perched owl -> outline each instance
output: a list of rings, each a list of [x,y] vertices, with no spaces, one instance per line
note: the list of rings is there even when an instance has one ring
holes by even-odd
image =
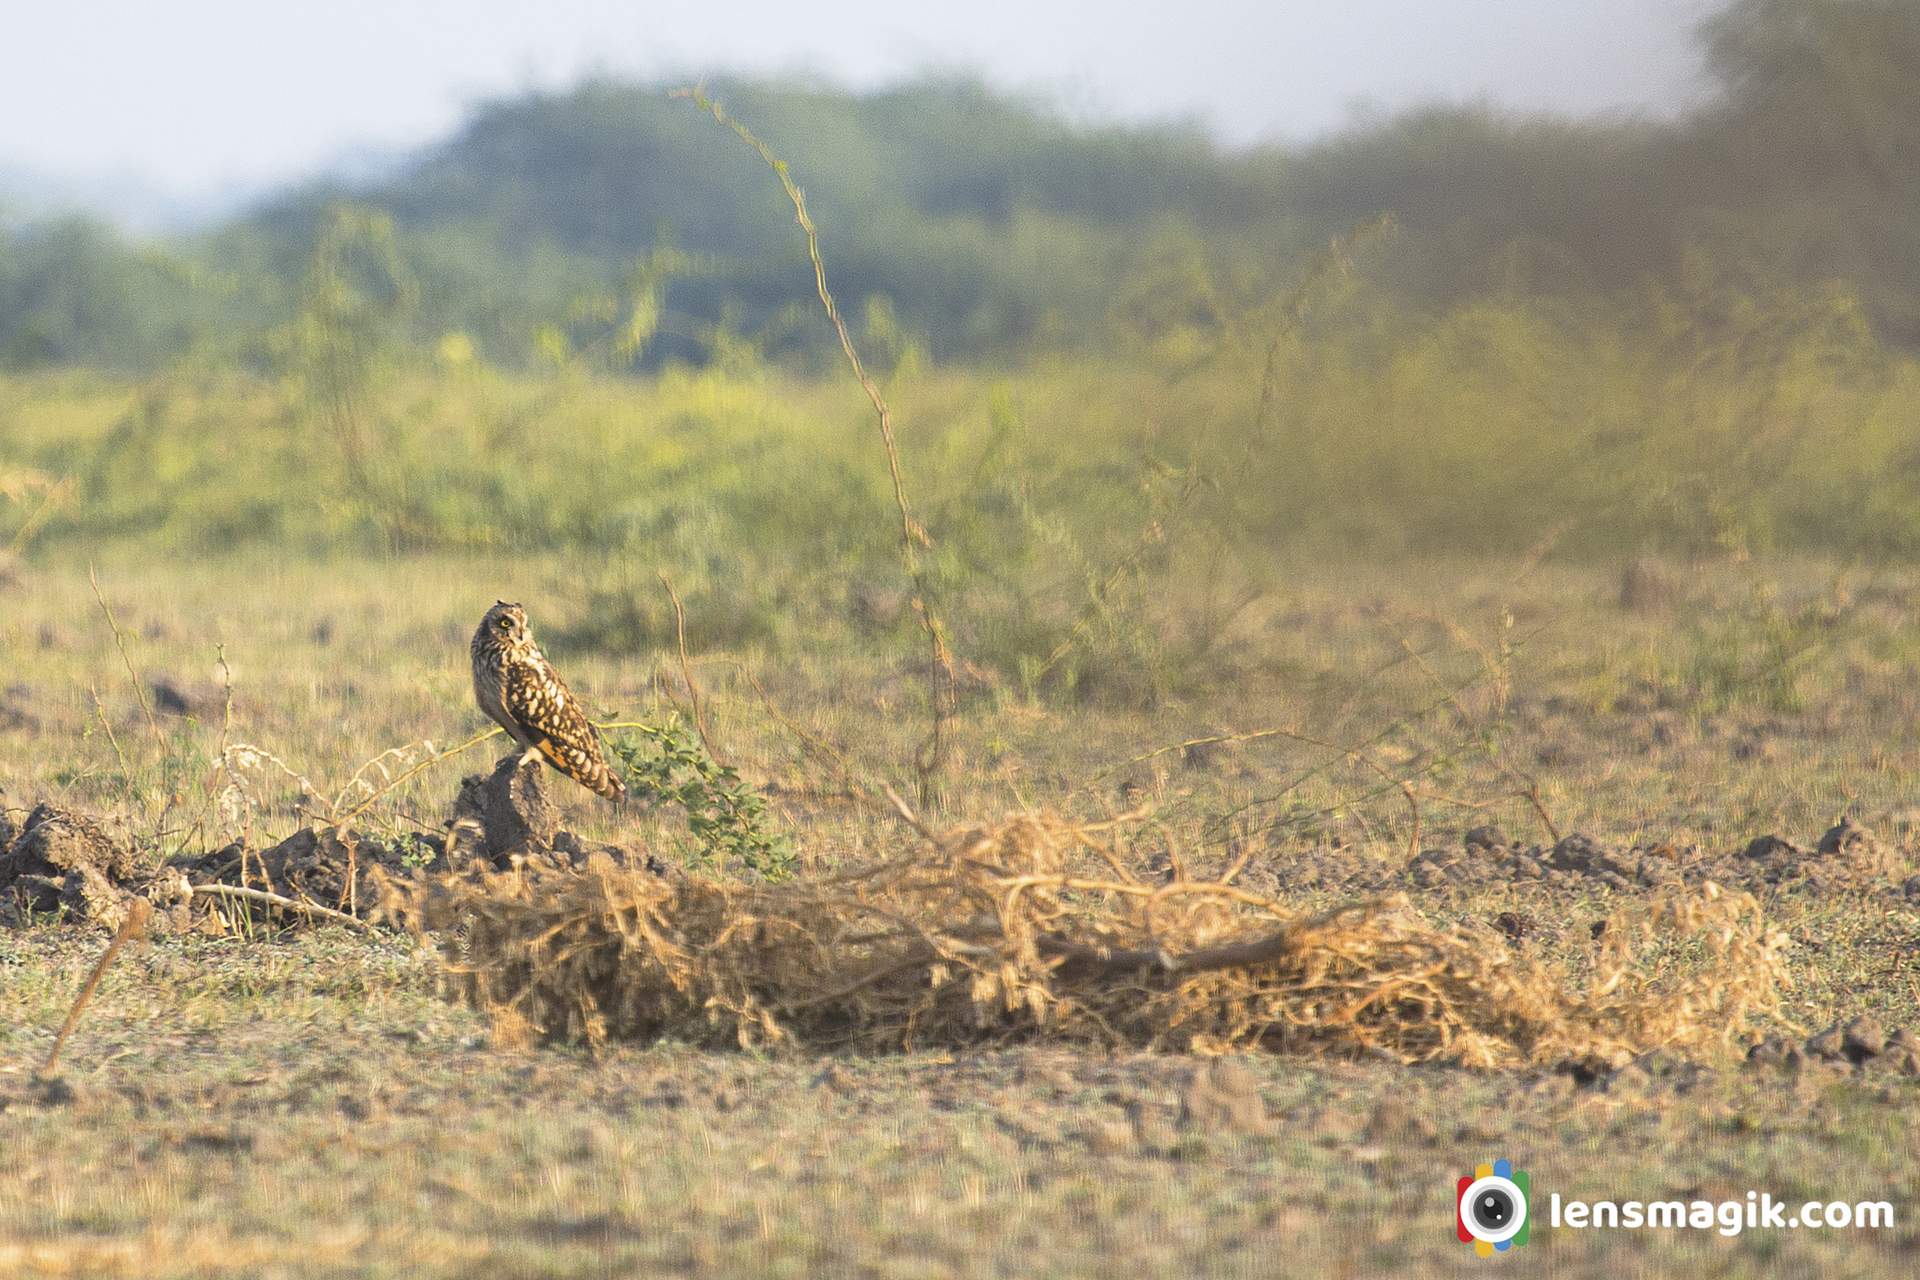
[[[622,799],[626,789],[607,762],[600,739],[577,700],[533,640],[525,612],[519,604],[500,601],[487,611],[470,644],[475,697],[481,709],[525,749],[523,761],[538,755],[563,774],[605,798]]]

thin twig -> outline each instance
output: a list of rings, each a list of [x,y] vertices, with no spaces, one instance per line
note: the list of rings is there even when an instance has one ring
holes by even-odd
[[[433,765],[460,754],[478,744],[504,732],[500,727],[494,727],[415,765],[371,792],[363,802],[343,815],[321,819],[330,826],[341,828],[366,811],[383,796]]]
[[[46,489],[41,502],[34,512],[29,515],[16,530],[9,543],[9,551],[17,553],[24,549],[65,499],[73,485],[73,476],[66,476]]]
[[[229,743],[233,721],[233,682],[232,671],[224,653],[224,643],[216,642],[216,662],[222,676],[223,694],[223,717],[221,739],[221,752],[224,753]]]
[[[372,932],[374,927],[364,920],[348,913],[261,890],[228,885],[202,884],[192,886],[192,895],[219,897],[257,902],[322,918],[347,925],[364,932]]]
[[[921,820],[907,802],[889,785],[883,787],[884,794],[891,803],[896,813],[922,836],[930,840],[934,838],[934,834]]]
[[[96,687],[90,684],[89,690],[96,716],[112,747],[129,790],[133,783],[131,768],[103,707]]]
[[[126,645],[124,636],[100,588],[94,566],[89,563],[89,579],[93,593],[111,630],[133,687],[137,699],[156,744],[164,755],[165,749],[165,740],[148,699],[145,688],[135,668]]]
[[[1336,275],[1343,278],[1351,273],[1353,251],[1362,244],[1395,233],[1397,225],[1391,213],[1379,214],[1331,239],[1326,249],[1317,255],[1304,276],[1280,303],[1281,317],[1269,340],[1265,356],[1254,420],[1255,432],[1250,439],[1250,448],[1257,442],[1266,442],[1271,415],[1278,401],[1278,367],[1283,346],[1303,325],[1313,301],[1326,281]]]
[[[930,731],[916,756],[921,806],[930,809],[936,801],[935,782],[947,763],[946,726],[957,710],[955,672],[931,580],[920,555],[934,546],[930,535],[913,515],[906,492],[889,408],[877,384],[866,372],[827,281],[816,230],[800,187],[793,181],[788,165],[745,124],[733,118],[698,85],[673,91],[668,96],[692,101],[755,150],[776,176],[795,211],[796,220],[803,231],[819,297],[853,373],[873,405],[884,446],[900,521],[904,564],[917,596],[912,604],[929,644]]]
[[[694,677],[688,651],[686,637],[685,612],[680,598],[664,570],[657,570],[658,576],[669,597],[675,614],[677,647],[683,680],[687,687],[694,727],[709,756],[719,763],[725,764],[720,752],[716,749],[705,719],[699,686]]]
[[[111,963],[126,945],[145,932],[153,907],[146,899],[136,897],[130,902],[127,914],[109,945],[94,967],[69,1012],[39,1073],[42,1078],[50,1078],[54,1076],[63,1047],[95,992]]]
[[[1518,774],[1527,784],[1515,794],[1528,801],[1547,830],[1556,846],[1562,838],[1558,827],[1549,814],[1541,798],[1538,780],[1532,774]]]

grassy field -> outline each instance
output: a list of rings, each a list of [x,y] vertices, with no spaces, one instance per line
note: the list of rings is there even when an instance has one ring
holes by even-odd
[[[1171,844],[1202,865],[1255,841],[1246,883],[1306,908],[1399,886],[1429,920],[1481,931],[1489,945],[1578,965],[1592,924],[1645,890],[1585,874],[1532,883],[1484,873],[1426,883],[1405,870],[1412,853],[1458,851],[1468,829],[1495,823],[1519,846],[1580,832],[1611,851],[1667,843],[1737,874],[1748,841],[1773,832],[1809,849],[1843,815],[1878,833],[1882,857],[1751,884],[1791,943],[1783,1025],[1742,1027],[1725,1054],[1658,1055],[1624,1071],[1493,1070],[1257,1055],[1223,1069],[1184,1055],[1020,1045],[877,1057],[716,1054],[670,1044],[584,1051],[496,1047],[482,1018],[438,998],[433,961],[401,941],[323,930],[288,937],[158,938],[121,962],[67,1049],[61,1089],[31,1078],[104,935],[46,919],[0,935],[0,1261],[7,1271],[57,1275],[1105,1274],[1124,1262],[1150,1274],[1434,1274],[1485,1266],[1451,1236],[1453,1180],[1480,1161],[1509,1155],[1545,1196],[1887,1200],[1898,1214],[1893,1230],[1674,1234],[1539,1230],[1518,1264],[1553,1274],[1907,1275],[1919,1250],[1920,1167],[1904,1134],[1920,1085],[1889,1059],[1787,1073],[1741,1065],[1739,1046],[1770,1033],[1801,1037],[1867,1013],[1888,1029],[1920,1027],[1920,901],[1902,888],[1917,870],[1916,575],[1806,560],[1578,565],[1522,558],[1340,563],[1300,555],[1220,628],[1202,681],[1154,664],[1180,644],[1171,629],[1103,650],[1072,687],[1027,686],[992,665],[968,667],[940,824],[1036,807],[1089,816],[1151,805],[1157,820],[1131,850],[1145,865]],[[5,589],[2,796],[11,811],[44,799],[109,817],[154,859],[249,832],[262,844],[366,793],[353,780],[397,773],[482,729],[466,688],[465,636],[495,596],[521,599],[575,686],[607,718],[663,719],[686,701],[677,654],[655,642],[623,647],[595,628],[577,561],[562,555],[156,556],[104,546],[92,567],[58,553],[14,567]],[[908,790],[925,710],[919,667],[867,593],[809,600],[805,626],[693,655],[715,740],[768,795],[807,876],[899,847],[899,824],[834,795],[837,771],[781,720],[837,747],[852,774]],[[459,776],[489,767],[497,739],[430,766],[367,810],[375,831],[440,830]],[[587,793],[560,793],[569,827],[686,857],[675,814],[617,815]],[[272,754],[223,805],[212,792],[223,741]],[[127,670],[173,694],[148,723]],[[1141,623],[1180,618],[1198,596],[1181,594]],[[961,655],[979,635],[954,616]]]
[[[206,235],[136,245],[77,220],[0,234],[0,1277],[1438,1275],[1908,1277],[1920,1269],[1920,526],[1910,163],[1910,26],[1896,5],[1743,3],[1700,28],[1720,95],[1671,120],[1538,121],[1483,107],[1412,112],[1305,147],[1220,151],[1198,130],[1083,130],[959,80],[852,98],[816,87],[722,86],[778,149],[753,154],[671,97],[601,83],[484,106],[461,133],[375,180],[291,190]],[[502,741],[471,700],[467,639],[494,600],[517,600],[648,802],[620,808],[553,781],[565,840],[494,845]],[[1559,1199],[1743,1204],[1749,1194],[1890,1208],[1872,1229],[1588,1231],[1550,1221]],[[1519,1257],[1483,1262],[1455,1237],[1457,1179],[1503,1156],[1532,1175],[1534,1231]],[[236,905],[267,857],[295,846],[337,859],[327,902]]]

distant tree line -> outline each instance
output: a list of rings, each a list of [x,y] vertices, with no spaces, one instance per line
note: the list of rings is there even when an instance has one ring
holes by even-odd
[[[1367,266],[1376,284],[1411,309],[1439,311],[1493,296],[1588,304],[1659,284],[1731,280],[1749,292],[1845,283],[1858,297],[1881,342],[1920,349],[1920,4],[1907,0],[1737,0],[1699,30],[1718,93],[1677,122],[1533,119],[1481,107],[1435,107],[1349,130],[1308,148],[1227,150],[1191,128],[1078,127],[1039,105],[958,79],[928,79],[866,96],[814,84],[736,80],[707,86],[790,162],[813,206],[836,289],[878,345],[954,360],[1009,360],[1042,352],[1122,349],[1182,332],[1204,333],[1289,288],[1332,235],[1386,212],[1401,231]],[[583,360],[618,369],[715,360],[738,348],[799,359],[829,354],[789,208],[756,159],[661,86],[598,82],[484,105],[456,135],[372,185],[305,185],[201,235],[141,246],[79,218],[0,227],[0,368],[71,364],[139,371],[196,351],[270,362],[314,305],[315,265],[345,204],[376,220],[407,277],[408,305],[389,316],[397,340],[513,366]]]

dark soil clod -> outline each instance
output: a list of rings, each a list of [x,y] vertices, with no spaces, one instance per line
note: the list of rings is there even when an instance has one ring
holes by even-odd
[[[102,826],[84,815],[42,804],[33,809],[0,855],[0,911],[13,914],[65,912],[69,917],[116,928],[125,917],[127,897],[140,869],[126,841],[112,837]]]
[[[457,851],[470,857],[477,854],[496,867],[505,867],[513,856],[551,851],[560,832],[558,809],[546,793],[542,776],[543,766],[535,764],[520,766],[518,753],[503,758],[488,776],[473,775],[463,779],[455,805],[453,824]]]

